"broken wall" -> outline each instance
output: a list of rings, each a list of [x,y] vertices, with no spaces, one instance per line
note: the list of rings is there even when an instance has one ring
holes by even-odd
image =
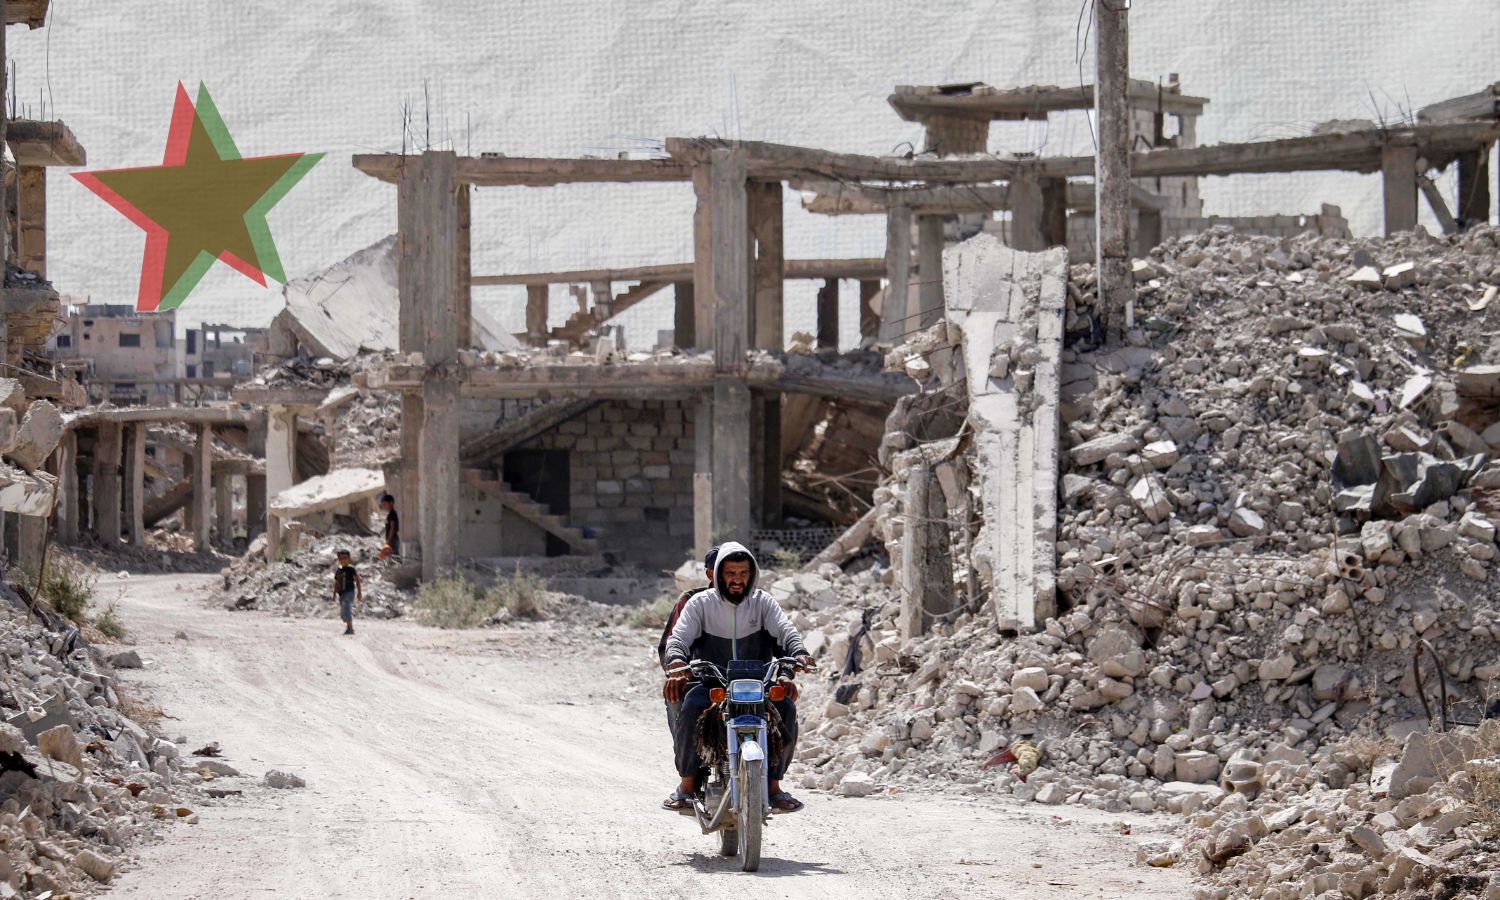
[[[572,525],[597,530],[603,549],[618,552],[632,560],[655,565],[677,566],[691,545],[693,536],[694,408],[693,402],[628,400],[607,402],[518,448],[569,451],[570,509],[564,517]]]
[[[974,552],[975,566],[990,584],[995,611],[1001,625],[1029,629],[1053,612],[1055,601],[1055,557],[1059,423],[1059,369],[1068,274],[1066,249],[1056,247],[1041,254],[1008,249],[993,235],[982,234],[944,252],[944,281],[948,322],[962,331],[962,346],[983,521]]]

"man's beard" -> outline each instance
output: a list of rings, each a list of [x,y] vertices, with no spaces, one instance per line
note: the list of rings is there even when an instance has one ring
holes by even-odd
[[[747,593],[747,589],[748,585],[743,585],[738,588],[732,586],[726,585],[725,590],[726,598],[733,602],[738,602],[743,600]]]

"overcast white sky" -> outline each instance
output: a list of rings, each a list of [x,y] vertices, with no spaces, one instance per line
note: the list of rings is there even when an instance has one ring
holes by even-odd
[[[665,136],[715,134],[874,153],[920,143],[920,127],[901,121],[884,102],[893,84],[972,80],[1000,85],[1077,83],[1077,2],[748,0],[548,0],[317,0],[162,4],[143,0],[54,0],[48,29],[8,31],[8,52],[17,69],[13,92],[24,114],[64,119],[87,148],[90,169],[160,163],[176,84],[206,82],[244,155],[321,150],[329,154],[270,216],[274,235],[290,277],[328,265],[395,230],[395,190],[354,172],[351,153],[403,149],[402,107],[410,107],[419,122],[412,143],[518,155],[565,155],[649,151]],[[1212,99],[1199,126],[1199,143],[1301,135],[1323,119],[1386,116],[1499,80],[1500,5],[1489,0],[1346,2],[1342,0],[1135,0],[1131,16],[1132,74],[1152,80],[1177,71],[1187,91]],[[676,262],[691,258],[691,186],[593,186],[487,189],[476,195],[474,271],[488,273]],[[144,234],[72,179],[54,170],[49,186],[49,273],[61,290],[100,302],[134,303]],[[1314,212],[1323,201],[1340,204],[1358,232],[1376,232],[1381,214],[1378,177],[1312,174],[1204,180],[1207,210],[1229,215]],[[179,311],[179,320],[263,324],[282,307],[279,290],[262,288],[218,264]],[[881,255],[884,226],[870,217],[824,219],[803,214],[788,197],[786,253],[802,257]],[[991,149],[1081,153],[1089,144],[1087,125],[1078,115],[1044,128],[1020,125],[993,128]],[[632,310],[632,342],[670,323],[669,294]],[[518,329],[524,292],[483,288],[475,297]],[[791,294],[788,327],[808,329],[814,313],[810,284]]]

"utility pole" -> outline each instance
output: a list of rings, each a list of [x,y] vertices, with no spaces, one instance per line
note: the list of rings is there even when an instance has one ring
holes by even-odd
[[[1098,310],[1106,333],[1111,339],[1133,324],[1135,294],[1129,254],[1130,178],[1130,116],[1128,107],[1129,59],[1128,15],[1129,0],[1094,0],[1094,29],[1096,36],[1095,118],[1097,125],[1096,174],[1096,267],[1098,282]]]

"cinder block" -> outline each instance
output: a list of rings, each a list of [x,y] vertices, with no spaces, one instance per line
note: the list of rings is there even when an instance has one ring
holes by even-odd
[[[667,465],[647,465],[642,468],[642,474],[646,479],[661,480],[670,479],[672,476],[671,467]]]
[[[652,438],[647,436],[633,435],[629,435],[624,438],[625,446],[634,450],[640,451],[644,451],[652,449]]]

